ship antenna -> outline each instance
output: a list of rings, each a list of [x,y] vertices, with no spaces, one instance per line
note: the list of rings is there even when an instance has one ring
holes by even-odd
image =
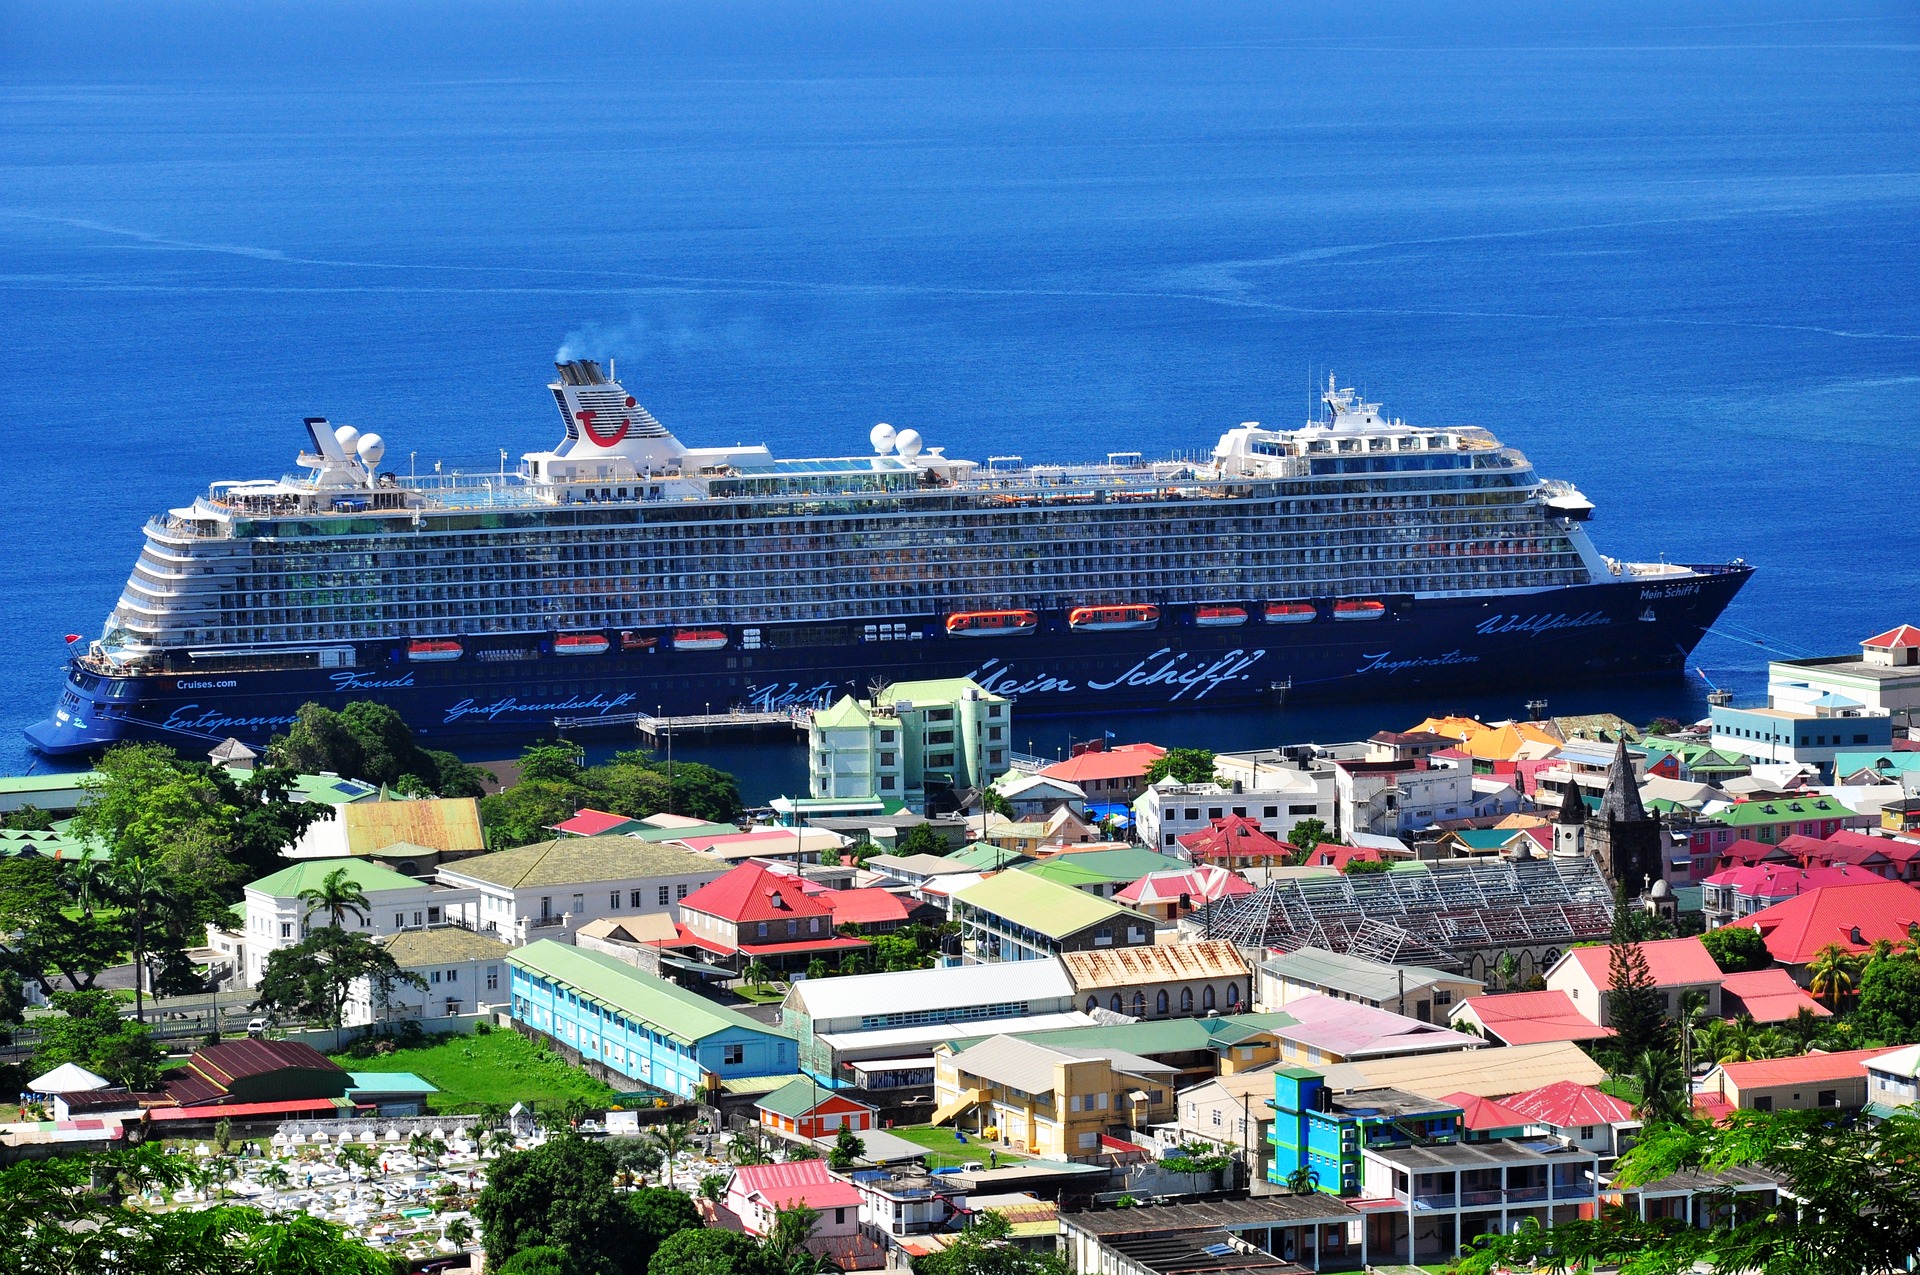
[[[617,359],[610,354],[608,364],[608,379],[611,381],[617,381]]]

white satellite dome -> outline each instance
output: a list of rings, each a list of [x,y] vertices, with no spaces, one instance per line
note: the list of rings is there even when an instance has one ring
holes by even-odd
[[[361,461],[370,469],[377,465],[384,454],[385,448],[384,440],[377,434],[370,433],[359,437],[356,448],[357,454]]]
[[[921,452],[924,442],[918,431],[912,429],[908,429],[898,433],[895,439],[895,445],[899,454],[904,458],[911,459],[917,456]]]
[[[885,455],[894,445],[896,438],[896,432],[891,425],[883,422],[876,425],[870,432],[870,441],[877,455]]]
[[[351,456],[354,452],[361,433],[358,429],[349,425],[343,425],[335,429],[334,436],[342,451]]]

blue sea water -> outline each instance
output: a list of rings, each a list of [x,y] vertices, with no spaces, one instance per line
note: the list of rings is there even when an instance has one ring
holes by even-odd
[[[0,0],[0,611],[0,772],[30,764],[16,731],[53,702],[64,633],[96,634],[132,564],[143,520],[220,479],[283,472],[309,413],[381,432],[392,466],[491,468],[556,436],[545,384],[556,348],[609,358],[653,412],[692,443],[762,441],[791,454],[859,452],[874,421],[913,427],[957,455],[1053,458],[1205,447],[1234,422],[1297,420],[1329,367],[1411,421],[1484,423],[1595,499],[1600,548],[1625,558],[1748,559],[1762,568],[1727,619],[1770,645],[1709,637],[1697,660],[1714,680],[1754,695],[1770,653],[1835,652],[1920,611],[1920,56],[1920,10],[1871,0],[1663,4],[933,3],[230,3]],[[1419,705],[1117,723],[1123,733],[1249,744],[1398,724]],[[1703,681],[1552,695],[1554,709],[1699,710]],[[1444,706],[1506,714],[1553,683],[1542,685]],[[756,792],[791,786],[786,762],[759,756]],[[1037,749],[1099,724],[1037,723]]]

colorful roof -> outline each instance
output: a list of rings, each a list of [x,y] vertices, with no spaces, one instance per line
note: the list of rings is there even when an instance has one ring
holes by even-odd
[[[1037,774],[1082,786],[1088,781],[1141,778],[1154,762],[1165,756],[1167,750],[1150,743],[1136,743],[1100,750],[1092,750],[1042,768]]]
[[[835,926],[845,924],[870,925],[904,923],[910,914],[910,906],[898,896],[883,889],[860,888],[843,890],[824,890],[812,896],[829,906]]]
[[[628,836],[561,837],[441,865],[441,873],[515,889],[564,886],[626,879],[696,875],[714,871],[715,862],[686,849],[654,844]]]
[[[1019,871],[998,873],[953,894],[956,903],[981,910],[1049,938],[1062,939],[1098,924],[1130,917],[1151,926],[1151,919],[1075,888]]]
[[[1705,878],[1703,885],[1733,890],[1738,895],[1759,899],[1782,900],[1825,886],[1858,883],[1873,876],[1848,866],[1804,868],[1782,863],[1761,863],[1727,869]]]
[[[343,822],[349,854],[363,855],[397,843],[408,843],[443,851],[465,852],[483,850],[486,844],[475,798],[432,798],[426,799],[363,801],[342,806],[333,817]]]
[[[1330,1053],[1344,1059],[1475,1048],[1483,1043],[1478,1038],[1382,1009],[1325,995],[1315,995],[1288,1002],[1285,1012],[1295,1019],[1295,1024],[1276,1029],[1276,1035]]]
[[[766,1036],[778,1034],[764,1024],[639,969],[613,956],[544,939],[513,950],[507,958],[510,965],[566,986],[583,998],[649,1025],[688,1045],[731,1028]]]
[[[1920,629],[1910,624],[1902,624],[1894,628],[1863,640],[1861,646],[1878,649],[1896,649],[1920,646]]]
[[[610,833],[630,825],[642,826],[639,821],[626,816],[587,808],[582,810],[567,820],[551,826],[551,830],[569,835],[580,836],[592,836]]]
[[[795,1119],[820,1111],[839,1111],[862,1110],[872,1113],[878,1109],[848,1097],[809,1078],[796,1078],[758,1100],[755,1104],[757,1108]]]
[[[1252,884],[1235,872],[1213,865],[1200,865],[1185,871],[1167,871],[1150,873],[1117,892],[1113,899],[1129,906],[1172,903],[1180,903],[1183,898],[1195,906],[1225,898],[1237,897],[1255,892]]]
[[[1211,821],[1210,827],[1178,837],[1177,843],[1187,849],[1195,861],[1249,857],[1256,858],[1284,858],[1298,853],[1298,849],[1266,832],[1257,821],[1247,817],[1231,815]]]
[[[1222,940],[1180,944],[1133,947],[1063,953],[1060,957],[1078,992],[1183,980],[1209,980],[1233,977],[1246,980],[1250,971],[1232,943]]]
[[[1697,936],[1645,942],[1637,945],[1657,986],[1668,987],[1701,984],[1719,984],[1723,975]],[[1575,961],[1595,985],[1604,988],[1610,986],[1610,947],[1603,944],[1570,949],[1565,958]]]
[[[1758,799],[1733,803],[1704,817],[1734,828],[1754,827],[1808,820],[1854,817],[1857,813],[1830,797],[1811,795],[1801,797]]]
[[[1587,1041],[1607,1038],[1615,1034],[1613,1029],[1599,1026],[1582,1016],[1564,991],[1545,990],[1478,996],[1464,1001],[1461,1012],[1470,1011],[1486,1033],[1510,1046],[1555,1041]]]
[[[1863,1074],[1866,1061],[1898,1050],[1881,1048],[1817,1053],[1783,1058],[1721,1064],[1718,1069],[1730,1083],[1741,1089],[1833,1081],[1858,1077]]]
[[[863,1198],[852,1185],[831,1175],[824,1161],[811,1159],[794,1162],[740,1167],[735,1169],[731,1188],[750,1198],[759,1197],[775,1211],[803,1204],[817,1210],[841,1207],[859,1207]]]
[[[1638,1121],[1630,1105],[1593,1087],[1571,1081],[1560,1081],[1504,1099],[1505,1105],[1527,1117],[1529,1121],[1562,1129]]]
[[[1468,1131],[1483,1132],[1506,1129],[1521,1129],[1535,1121],[1494,1099],[1461,1091],[1444,1096],[1439,1100],[1459,1107],[1462,1113],[1462,1124]]]
[[[1758,1023],[1767,1024],[1792,1020],[1804,1009],[1819,1017],[1831,1017],[1831,1012],[1798,986],[1787,971],[1778,967],[1725,975],[1722,984],[1723,995],[1737,997],[1748,1016]]]
[[[690,894],[679,905],[683,914],[690,909],[736,923],[787,920],[805,917],[832,918],[833,908],[819,897],[809,896],[794,878],[773,871],[761,864],[750,861],[739,865]]]
[[[1382,862],[1382,853],[1378,848],[1331,843],[1320,843],[1304,858],[1304,866],[1331,867],[1343,872],[1349,862]]]
[[[346,879],[370,895],[380,891],[426,889],[430,883],[398,872],[363,858],[326,858],[300,861],[286,868],[250,883],[244,888],[274,898],[293,898],[308,890],[318,890],[329,875],[336,871],[344,872]]]
[[[1912,885],[1877,879],[1856,884],[1824,886],[1753,913],[1738,922],[1759,929],[1774,960],[1788,966],[1806,964],[1825,946],[1833,942],[1852,952],[1866,951],[1878,939],[1905,940],[1909,926],[1920,922],[1920,893]]]
[[[829,707],[818,710],[812,715],[811,723],[814,728],[824,729],[856,728],[870,726],[872,719],[868,712],[850,695],[844,695]]]

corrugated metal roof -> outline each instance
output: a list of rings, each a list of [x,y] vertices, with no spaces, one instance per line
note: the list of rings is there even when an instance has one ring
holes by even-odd
[[[344,871],[347,879],[369,895],[388,890],[419,890],[429,888],[432,882],[406,876],[376,862],[360,858],[324,858],[305,860],[248,884],[244,889],[275,898],[295,898],[303,891],[319,889],[326,878],[335,871]]]
[[[1271,957],[1262,963],[1262,969],[1269,973],[1374,1002],[1396,1001],[1401,991],[1403,975],[1405,991],[1411,994],[1439,982],[1484,984],[1468,978],[1431,967],[1412,965],[1392,965],[1309,946]]]
[[[731,1028],[766,1036],[780,1035],[771,1028],[652,975],[643,972],[614,957],[544,939],[512,951],[507,959],[513,965],[565,985],[582,997],[665,1032],[688,1044]]]
[[[527,845],[467,859],[441,867],[441,873],[513,888],[554,887],[614,880],[709,873],[718,877],[722,865],[690,850],[655,844],[626,836],[570,837]]]
[[[1608,1074],[1577,1045],[1566,1041],[1533,1045],[1520,1045],[1336,1064],[1324,1069],[1330,1088],[1394,1087],[1437,1099],[1463,1092],[1477,1096],[1502,1097],[1561,1080],[1572,1080],[1585,1084],[1599,1084]]]
[[[1032,1094],[1051,1092],[1056,1064],[1104,1058],[1115,1072],[1142,1077],[1172,1076],[1177,1068],[1120,1050],[1045,1046],[1013,1036],[995,1036],[953,1056],[953,1064],[964,1072]]]
[[[817,1020],[1025,1002],[1040,1004],[1051,1002],[1070,1003],[1074,988],[1057,958],[1038,961],[1012,962],[869,974],[797,982],[789,994],[788,1001]]]
[[[1101,923],[1120,918],[1133,918],[1150,927],[1151,919],[1077,889],[1018,871],[998,873],[954,894],[955,902],[970,906],[1050,938],[1063,939]]]
[[[1232,944],[1221,939],[1181,945],[1162,945],[1064,953],[1061,958],[1077,991],[1185,980],[1207,980],[1232,977],[1248,978],[1249,969]]]
[[[414,800],[358,802],[343,806],[335,817],[343,819],[349,853],[360,855],[401,841],[445,851],[464,852],[482,850],[486,846],[475,798],[436,798]]]

